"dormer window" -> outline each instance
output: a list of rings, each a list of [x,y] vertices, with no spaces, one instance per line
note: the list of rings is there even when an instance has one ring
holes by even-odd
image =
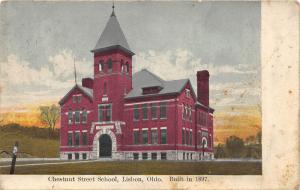
[[[142,91],[144,95],[147,94],[155,94],[159,93],[159,91],[163,88],[159,86],[154,86],[152,87],[146,87],[142,88]]]
[[[190,90],[189,89],[185,89],[185,95],[188,99],[190,96]]]
[[[108,71],[111,72],[112,70],[112,61],[111,57],[108,61]]]
[[[104,64],[103,60],[100,60],[99,63],[99,71],[103,71],[104,69]]]

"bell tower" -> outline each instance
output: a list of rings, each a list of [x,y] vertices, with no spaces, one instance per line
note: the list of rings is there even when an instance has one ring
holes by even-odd
[[[108,104],[112,107],[112,116],[111,121],[122,121],[124,95],[125,96],[132,88],[132,57],[134,54],[130,49],[124,34],[117,19],[116,15],[114,11],[114,4],[113,9],[109,19],[94,49],[90,51],[94,54],[94,81],[93,92],[94,102],[96,106]]]

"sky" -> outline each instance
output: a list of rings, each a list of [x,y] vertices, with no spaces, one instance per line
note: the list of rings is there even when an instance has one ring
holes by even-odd
[[[132,51],[136,54],[133,58],[133,65],[134,73],[145,67],[165,80],[189,78],[196,92],[196,70],[208,69],[210,73],[210,104],[213,108],[227,110],[232,106],[260,106],[260,2],[115,2],[115,13]],[[35,104],[42,104],[46,102],[57,102],[74,86],[73,61],[75,57],[79,81],[83,77],[93,76],[93,54],[90,52],[94,47],[112,11],[112,2],[31,2],[2,2],[0,8],[0,110],[4,111],[12,108]]]

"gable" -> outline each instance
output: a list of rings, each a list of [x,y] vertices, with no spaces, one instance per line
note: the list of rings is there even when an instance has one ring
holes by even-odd
[[[70,98],[73,93],[77,90],[79,91],[89,99],[92,101],[93,99],[93,90],[85,87],[80,86],[76,84],[59,102],[59,104],[62,105]]]

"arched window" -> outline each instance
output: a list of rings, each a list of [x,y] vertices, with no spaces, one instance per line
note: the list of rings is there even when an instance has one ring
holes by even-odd
[[[129,70],[129,64],[130,63],[126,62],[126,71],[128,74]]]
[[[106,95],[107,93],[107,87],[106,82],[104,82],[103,93],[104,94]]]
[[[121,61],[121,72],[124,72],[124,62],[122,58]]]
[[[100,60],[99,63],[99,71],[103,71],[104,69],[104,64],[103,60]]]
[[[112,60],[111,57],[108,61],[108,71],[112,71]]]

